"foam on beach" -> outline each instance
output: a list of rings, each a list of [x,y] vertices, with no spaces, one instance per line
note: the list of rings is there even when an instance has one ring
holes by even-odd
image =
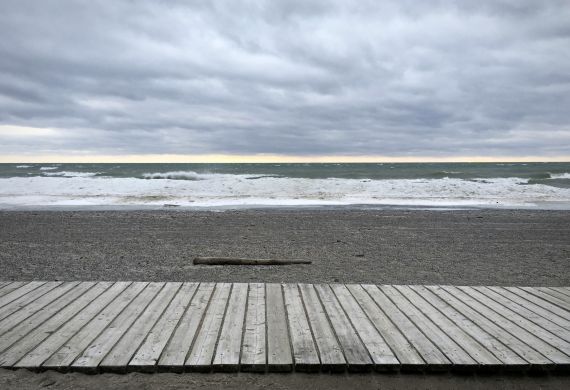
[[[500,178],[467,180],[455,178],[374,180],[366,179],[342,179],[338,178],[320,179],[292,178],[269,176],[221,174],[195,174],[184,172],[190,179],[179,179],[181,172],[169,172],[162,174],[149,174],[149,179],[137,178],[100,177],[97,173],[55,172],[46,176],[0,178],[0,204],[14,206],[91,206],[95,205],[128,206],[138,205],[151,206],[173,205],[203,207],[240,206],[311,206],[326,205],[330,206],[363,205],[429,206],[450,207],[477,206],[532,207],[543,203],[554,202],[570,204],[570,189],[540,184],[528,184],[529,180],[521,178]]]

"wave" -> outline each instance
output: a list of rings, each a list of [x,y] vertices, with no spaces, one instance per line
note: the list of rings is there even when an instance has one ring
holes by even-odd
[[[483,206],[529,207],[546,202],[562,202],[570,205],[570,188],[556,187],[540,183],[530,185],[527,178],[490,178],[474,180],[465,180],[456,178],[368,180],[354,179],[318,179],[271,177],[263,177],[252,180],[253,175],[199,174],[189,171],[148,174],[149,178],[153,177],[162,179],[183,178],[169,182],[166,186],[162,180],[147,180],[136,178],[99,176],[96,180],[91,176],[98,175],[92,172],[54,172],[44,176],[0,178],[0,204],[17,206],[32,205],[146,205],[161,206],[165,204],[202,207],[267,205],[271,206],[320,205],[350,205]]]
[[[59,168],[56,166],[47,166],[45,167],[40,167],[39,169],[42,171],[51,170],[55,170]]]
[[[558,174],[552,174],[550,175],[552,179],[570,179],[570,173],[562,173]]]
[[[174,172],[154,173],[145,173],[141,176],[145,179],[161,179],[182,180],[189,180],[193,181],[205,179],[206,175],[199,174],[193,171],[172,171]]]
[[[44,176],[53,177],[92,177],[96,176],[100,174],[99,172],[78,172],[66,171],[62,171],[60,172],[49,172],[43,173]]]
[[[30,165],[18,165],[15,167],[20,169],[24,168],[31,168],[34,166]]]

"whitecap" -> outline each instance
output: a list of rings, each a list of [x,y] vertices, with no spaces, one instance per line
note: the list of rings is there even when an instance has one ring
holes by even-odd
[[[173,172],[146,173],[141,176],[146,179],[161,179],[182,180],[201,180],[205,179],[205,175],[201,175],[193,171],[171,171]]]

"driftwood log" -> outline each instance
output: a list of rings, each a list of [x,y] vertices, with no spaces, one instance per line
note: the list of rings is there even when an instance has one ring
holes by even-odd
[[[286,260],[264,259],[233,258],[223,257],[197,257],[192,261],[196,265],[279,265],[302,264],[311,264],[312,262],[308,260]]]

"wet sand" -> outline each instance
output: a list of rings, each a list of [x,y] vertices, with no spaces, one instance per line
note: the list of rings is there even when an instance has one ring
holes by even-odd
[[[265,282],[353,282],[404,284],[570,285],[570,212],[487,210],[455,211],[374,211],[262,210],[215,212],[195,212],[175,210],[159,212],[130,211],[126,212],[20,211],[0,212],[0,280],[137,280]],[[507,375],[467,376],[402,374],[335,375],[275,374],[260,375],[240,374],[152,374],[103,375],[65,374],[53,372],[33,373],[23,370],[0,370],[0,389],[69,388],[89,389],[112,388],[138,389],[155,388],[341,389],[349,388],[380,389],[420,388],[425,389],[481,389],[494,388],[517,389],[561,389],[570,387],[570,376],[511,376]],[[312,265],[270,266],[193,266],[192,259],[196,256],[222,256],[313,260]]]

